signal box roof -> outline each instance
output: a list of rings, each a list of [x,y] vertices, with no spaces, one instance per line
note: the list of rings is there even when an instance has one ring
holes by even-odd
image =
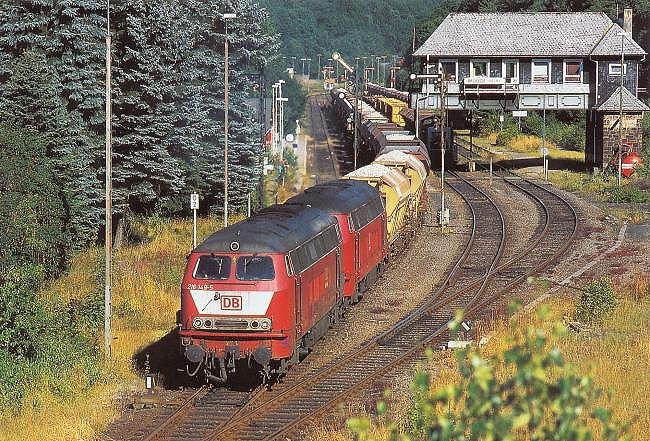
[[[233,251],[248,253],[285,253],[304,243],[329,227],[337,224],[337,220],[322,210],[304,205],[289,205],[283,204],[268,207],[248,218],[214,233],[194,249],[199,252],[229,253]],[[238,250],[232,249],[238,246]]]
[[[348,215],[356,209],[372,200],[380,198],[378,190],[372,187],[365,182],[341,179],[321,184],[308,188],[304,192],[289,199],[285,204],[298,204],[311,206],[332,213],[342,213]]]

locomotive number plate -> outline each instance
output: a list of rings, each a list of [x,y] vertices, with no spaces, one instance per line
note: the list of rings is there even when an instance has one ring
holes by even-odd
[[[242,310],[242,296],[220,296],[221,306],[221,310]]]

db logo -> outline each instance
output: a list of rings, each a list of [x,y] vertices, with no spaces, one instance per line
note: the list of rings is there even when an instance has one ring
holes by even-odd
[[[221,310],[242,310],[242,298],[239,296],[223,296],[220,298],[221,302]]]

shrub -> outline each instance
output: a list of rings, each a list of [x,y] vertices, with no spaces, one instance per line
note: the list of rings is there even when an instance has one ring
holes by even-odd
[[[632,183],[627,185],[607,187],[604,191],[606,198],[609,202],[622,203],[643,203],[650,202],[650,194],[646,191],[641,189]]]
[[[531,135],[519,135],[511,139],[507,146],[516,151],[523,152],[533,152],[537,153],[540,152],[542,141],[539,137]],[[551,149],[556,148],[555,144],[547,140],[545,145],[547,149]]]
[[[585,132],[584,127],[580,127],[579,125],[571,124],[557,123],[550,139],[560,147],[570,150],[579,151],[584,151],[585,145]]]
[[[515,137],[519,135],[519,130],[514,126],[506,126],[502,131],[498,133],[496,140],[497,145],[505,146],[509,144]]]
[[[583,291],[576,308],[575,316],[577,319],[590,324],[602,324],[608,315],[613,311],[617,304],[617,298],[610,281],[606,277],[590,282]]]
[[[3,273],[12,267],[34,262],[40,264],[48,276],[56,275],[64,268],[70,243],[65,231],[65,224],[67,216],[64,200],[56,180],[53,162],[47,156],[44,144],[38,136],[26,130],[12,128],[0,125],[0,232],[0,284],[4,277]]]
[[[559,349],[550,347],[545,331],[529,325],[523,333],[512,323],[513,338],[507,350],[488,359],[472,348],[456,351],[460,382],[435,391],[431,389],[431,379],[428,373],[417,372],[412,384],[414,397],[409,415],[410,425],[401,434],[397,424],[389,420],[387,426],[392,439],[467,440],[509,440],[520,439],[543,440],[589,440],[595,438],[588,425],[595,420],[600,423],[600,437],[604,440],[618,440],[625,437],[627,430],[612,422],[610,412],[603,408],[595,408],[593,404],[599,394],[590,378],[561,372],[565,364]],[[370,423],[366,417],[348,420],[348,427],[361,439],[368,439]],[[554,335],[559,336],[567,332],[560,323],[553,328]],[[376,408],[381,416],[385,411],[385,404],[381,402]],[[455,333],[461,320],[458,316],[451,326]],[[504,366],[497,375],[496,366]]]

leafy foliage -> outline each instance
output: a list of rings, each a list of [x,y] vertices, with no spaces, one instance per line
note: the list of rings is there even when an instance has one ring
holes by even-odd
[[[598,393],[591,379],[564,372],[566,364],[558,349],[549,347],[547,333],[530,325],[522,334],[513,323],[511,345],[506,351],[487,359],[472,348],[456,351],[460,381],[432,392],[430,375],[420,370],[411,384],[414,395],[409,426],[402,435],[394,422],[387,423],[393,439],[466,440],[509,440],[520,439],[543,440],[592,440],[594,435],[587,425],[589,420],[599,421],[601,429],[601,440],[618,440],[625,436],[625,429],[613,422],[609,410],[592,407]],[[348,420],[348,427],[362,439],[367,439],[370,425],[368,419],[359,418]],[[556,336],[566,332],[561,325],[556,325],[552,331]],[[455,333],[459,329],[461,315],[450,326]],[[385,414],[385,404],[381,403],[377,413]],[[504,368],[497,373],[498,365]]]
[[[408,2],[377,0],[359,2],[340,0],[325,2],[314,0],[261,0],[260,4],[268,8],[273,18],[278,32],[283,36],[283,53],[288,57],[297,56],[295,64],[297,70],[301,72],[302,64],[299,59],[303,57],[312,58],[312,77],[316,77],[318,52],[322,54],[321,64],[325,66],[333,51],[338,51],[348,57],[378,55],[399,54],[406,50],[410,51],[412,30],[419,16],[426,15],[428,11],[435,10],[436,0],[412,0]],[[291,65],[291,60],[287,60],[286,65]]]
[[[610,280],[603,278],[589,283],[581,294],[580,299],[577,305],[575,314],[576,318],[587,323],[596,324],[601,324],[617,305],[618,301]]]
[[[57,188],[54,165],[47,159],[44,143],[32,132],[0,125],[0,284],[4,281],[11,269],[26,264],[38,264],[46,276],[57,274],[65,264],[69,243],[65,230],[66,213],[63,195]]]

